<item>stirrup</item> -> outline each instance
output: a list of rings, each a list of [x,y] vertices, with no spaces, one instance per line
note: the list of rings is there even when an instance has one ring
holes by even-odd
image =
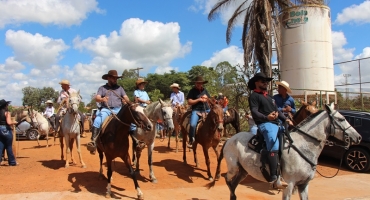
[[[277,176],[279,177],[275,180],[271,182],[270,182],[273,189],[286,189],[288,185],[281,176]]]
[[[94,141],[92,141],[88,143],[87,146],[88,151],[90,151],[90,153],[94,155],[96,151],[96,147],[97,149],[96,144]]]

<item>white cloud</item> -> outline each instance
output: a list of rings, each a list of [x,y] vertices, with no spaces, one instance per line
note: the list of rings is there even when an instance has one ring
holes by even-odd
[[[215,67],[221,62],[227,61],[233,66],[237,65],[235,64],[240,64],[241,66],[244,64],[243,57],[243,51],[242,49],[235,46],[231,46],[214,53],[212,57],[210,59],[205,61],[201,64],[202,66]]]
[[[92,37],[84,39],[77,37],[73,40],[74,48],[81,50],[86,50],[94,56],[92,63],[100,65],[104,64],[110,68],[121,70],[139,67],[144,67],[144,72],[155,66],[160,67],[168,67],[174,59],[183,57],[191,51],[191,42],[181,45],[179,36],[180,28],[179,23],[168,23],[154,22],[149,20],[144,22],[142,19],[132,18],[123,22],[119,31],[113,31],[108,35],[102,35],[97,38]]]
[[[347,40],[343,32],[339,31],[332,31],[332,38],[333,54],[334,62],[340,61],[344,61],[351,60],[353,57],[354,48],[347,48],[343,47],[347,44]]]
[[[98,8],[98,2],[95,0],[26,0],[2,0],[0,3],[0,28],[2,28],[8,24],[18,24],[30,22],[40,23],[45,25],[48,24],[52,24],[66,26],[77,25],[81,23],[85,18],[86,20],[88,14],[92,12],[102,13],[103,11]]]
[[[32,65],[37,68],[41,69],[45,69],[49,68],[52,64],[56,64],[62,57],[61,53],[69,48],[62,39],[53,39],[42,35],[37,33],[33,35],[33,34],[26,32],[22,30],[18,31],[8,30],[5,35],[6,36],[5,43],[13,49],[14,53],[14,59],[20,62],[26,62]]]
[[[360,24],[366,23],[370,23],[370,1],[368,0],[367,0],[362,3],[358,5],[352,5],[349,7],[343,9],[341,13],[338,13],[335,23],[342,24],[349,23],[347,22],[352,22]]]
[[[18,61],[14,60],[14,57],[10,57],[5,60],[5,64],[0,64],[0,72],[12,72],[20,70],[25,68],[25,66]]]

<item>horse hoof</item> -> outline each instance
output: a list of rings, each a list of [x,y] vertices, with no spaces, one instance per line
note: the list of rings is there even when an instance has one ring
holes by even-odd
[[[111,198],[111,194],[107,193],[106,193],[105,197],[107,198]]]
[[[69,168],[69,165],[65,165],[65,168]]]
[[[213,181],[213,177],[209,177],[209,181]]]
[[[220,174],[217,174],[215,178],[215,180],[219,180],[220,178]]]
[[[152,179],[151,182],[152,183],[156,184],[158,182],[157,179]]]
[[[86,165],[82,165],[82,168],[87,168],[87,166]]]
[[[144,195],[138,195],[138,200],[144,200]]]

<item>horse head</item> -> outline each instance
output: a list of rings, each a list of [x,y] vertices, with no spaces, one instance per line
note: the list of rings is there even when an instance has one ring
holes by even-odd
[[[208,115],[208,117],[212,117],[213,121],[217,126],[217,130],[220,132],[222,132],[224,128],[223,125],[224,114],[223,110],[221,106],[215,102],[214,98],[210,99],[208,99],[208,104],[210,105],[210,109],[211,109]]]
[[[302,106],[298,111],[293,117],[293,121],[294,125],[297,125],[302,121],[312,114],[313,114],[319,111],[318,110],[316,107],[316,101],[312,102],[313,103],[308,103],[304,101],[300,101],[300,102]]]
[[[77,93],[71,93],[69,97],[68,103],[69,107],[74,112],[72,113],[77,113],[78,111],[79,106],[82,98],[81,99],[80,92],[79,90]]]
[[[327,113],[329,116],[331,122],[328,128],[328,133],[330,138],[334,138],[339,141],[344,142],[344,147],[348,149],[349,146],[353,144],[359,144],[361,140],[362,139],[360,134],[351,126],[345,118],[345,117],[341,115],[338,111],[334,110],[334,104],[332,103],[329,105],[325,105],[325,109]]]
[[[171,103],[166,102],[160,99],[159,100],[161,107],[161,109],[162,117],[161,117],[163,121],[166,125],[168,130],[170,131],[174,130],[173,115],[173,110],[171,104]]]
[[[138,105],[140,104],[136,103],[127,102],[127,106],[129,106],[130,111],[133,118],[133,120],[137,126],[148,131],[151,131],[153,127],[153,126],[149,119],[144,113],[144,108]]]

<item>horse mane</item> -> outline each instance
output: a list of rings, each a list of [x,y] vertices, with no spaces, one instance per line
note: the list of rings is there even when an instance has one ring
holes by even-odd
[[[310,115],[295,127],[299,128],[303,126],[309,122],[314,118],[319,115],[324,111],[326,110],[319,110],[319,111],[315,113]]]
[[[303,110],[308,106],[303,104],[299,109],[293,116],[293,120],[295,120],[297,116],[299,116],[302,111]]]

